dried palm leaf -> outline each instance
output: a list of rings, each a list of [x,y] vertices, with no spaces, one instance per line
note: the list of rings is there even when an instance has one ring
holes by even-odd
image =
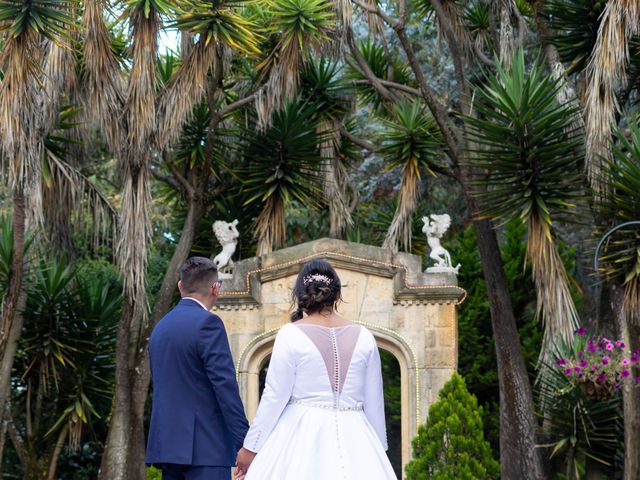
[[[43,137],[42,112],[42,92],[40,86],[40,72],[41,53],[38,35],[32,29],[28,29],[18,37],[9,36],[6,40],[0,59],[4,74],[0,87],[0,147],[2,151],[3,169],[5,160],[9,162],[9,184],[12,191],[21,191],[28,202],[27,214],[29,223],[42,224],[41,165]]]
[[[156,142],[156,114],[155,101],[157,82],[156,74],[157,46],[160,20],[158,12],[152,7],[148,14],[142,9],[138,9],[131,20],[133,32],[133,60],[129,80],[125,108],[127,119],[127,142],[128,150],[125,158],[133,166],[138,166],[149,157],[149,149],[154,149]]]
[[[280,196],[270,196],[266,202],[256,221],[256,225],[255,236],[258,240],[257,255],[260,256],[282,247],[286,239],[285,211],[284,206],[284,199]]]
[[[616,93],[618,89],[626,84],[626,67],[629,51],[628,46],[630,37],[640,34],[640,0],[612,0],[607,3],[601,18],[595,47],[586,71],[587,84],[585,92],[586,155],[585,160],[586,171],[592,188],[597,195],[606,193],[606,184],[602,181],[607,162],[611,157],[611,141],[613,129],[616,124],[615,116],[619,107]]]
[[[575,331],[579,325],[579,318],[569,288],[569,279],[555,244],[551,236],[549,229],[537,215],[531,215],[528,220],[527,257],[531,263],[532,275],[536,288],[537,299],[536,304],[536,311],[545,326],[540,361],[549,363],[547,356],[552,354],[558,345],[572,345]]]
[[[329,205],[330,229],[330,236],[334,238],[342,238],[346,235],[347,229],[353,225],[353,221],[346,197],[345,169],[337,154],[340,147],[340,134],[336,124],[334,125],[328,121],[322,121],[318,126],[316,130],[321,141],[319,145],[319,152],[325,164],[324,169],[324,193]]]
[[[216,43],[200,40],[191,48],[179,69],[159,95],[157,108],[158,118],[158,149],[164,149],[168,145],[176,141],[182,130],[183,124],[190,119],[193,108],[205,95],[207,84],[207,74],[216,56]]]
[[[97,125],[102,133],[111,151],[117,154],[122,147],[123,134],[122,129],[122,112],[124,103],[123,94],[123,81],[118,60],[111,47],[110,35],[102,14],[104,3],[100,0],[87,0],[84,5],[83,22],[84,40],[83,63],[84,61],[83,96],[84,110],[89,120]]]

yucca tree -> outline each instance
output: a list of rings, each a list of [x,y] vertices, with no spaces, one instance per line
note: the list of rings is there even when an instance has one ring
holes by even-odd
[[[323,160],[318,145],[322,143],[327,133],[318,133],[318,121],[314,118],[315,110],[314,105],[302,103],[298,97],[292,101],[286,103],[283,109],[274,114],[270,125],[263,131],[256,131],[255,124],[249,126],[245,133],[248,138],[244,158],[251,161],[237,171],[237,175],[244,185],[244,190],[248,197],[244,204],[258,202],[261,206],[261,212],[255,222],[255,236],[258,241],[257,254],[261,255],[284,246],[286,238],[285,207],[291,199],[295,199],[310,208],[318,208],[322,196],[323,174],[322,170]]]
[[[606,161],[611,158],[611,149],[612,133],[616,125],[616,116],[619,108],[618,87],[627,82],[627,71],[629,60],[629,44],[632,37],[640,34],[640,0],[610,0],[606,4],[600,18],[597,37],[586,72],[587,80],[584,103],[586,134],[586,169],[590,184],[596,195],[605,194],[606,184],[602,184],[603,172],[607,165]]]
[[[629,349],[640,349],[640,225],[632,224],[611,231],[601,251],[601,272],[612,286],[614,311],[618,330]],[[600,234],[625,223],[639,220],[638,213],[640,209],[640,127],[636,119],[630,123],[628,137],[623,130],[618,130],[613,148],[613,159],[609,161],[607,168],[608,174],[605,178],[608,194],[599,204],[599,216],[608,222],[600,227]],[[640,475],[640,393],[639,388],[626,384],[623,390],[625,435],[625,455],[624,478],[630,480]]]
[[[483,215],[495,221],[504,222],[517,218],[527,225],[527,258],[530,263],[537,294],[537,309],[545,328],[541,358],[546,358],[555,343],[563,342],[570,345],[578,322],[578,316],[572,299],[569,278],[557,250],[554,222],[569,219],[574,212],[575,203],[581,194],[579,169],[581,140],[580,132],[570,130],[575,112],[570,105],[558,105],[555,95],[558,84],[545,72],[540,62],[536,62],[526,71],[524,53],[520,51],[509,70],[499,66],[495,75],[487,78],[485,86],[476,90],[478,117],[467,118],[470,136],[477,148],[471,152],[470,162],[485,173],[481,184],[487,188],[480,194],[484,210]]]
[[[78,449],[81,436],[98,419],[108,411],[111,402],[115,333],[120,296],[111,285],[98,278],[87,285],[82,282],[73,268],[67,265],[66,259],[55,259],[38,261],[30,278],[25,313],[24,335],[21,339],[17,377],[13,382],[21,387],[14,389],[13,410],[22,414],[11,416],[6,420],[12,424],[11,438],[22,464],[25,478],[43,478],[54,480],[59,457],[66,442],[71,449]]]
[[[399,166],[402,170],[402,179],[398,196],[397,206],[394,216],[383,243],[383,248],[389,248],[396,252],[401,248],[405,251],[411,251],[412,215],[418,202],[421,187],[420,182],[424,174],[435,176],[437,171],[444,171],[440,161],[441,136],[432,118],[419,101],[415,100],[411,102],[405,101],[396,106],[391,120],[383,119],[387,131],[380,151],[386,161],[388,171]]]
[[[65,13],[68,3],[63,0],[23,1],[18,0],[0,1],[0,28],[4,33],[0,56],[0,69],[2,73],[0,80],[0,161],[8,166],[8,183],[12,198],[12,248],[7,290],[4,297],[0,330],[0,358],[2,365],[0,380],[0,411],[4,412],[8,395],[11,367],[22,325],[22,318],[19,314],[25,256],[25,238],[27,223],[35,229],[42,224],[41,164],[44,140],[42,74],[43,51],[41,47],[43,41],[60,42],[72,20]]]
[[[292,101],[298,90],[300,73],[304,60],[314,53],[319,54],[322,48],[329,44],[336,25],[336,16],[334,5],[327,0],[275,0],[267,5],[266,18],[271,19],[266,28],[267,41],[276,42],[274,47],[258,65],[261,76],[259,82],[264,84],[257,97],[258,124],[262,129],[267,125],[272,114],[283,107],[285,102]]]
[[[341,153],[341,145],[344,140],[340,130],[345,128],[345,123],[350,112],[350,98],[338,64],[324,57],[312,57],[306,63],[301,74],[301,94],[305,101],[315,106],[316,112],[314,117],[318,124],[317,129],[321,142],[318,146],[324,162],[323,170],[325,174],[324,189],[324,195],[329,207],[330,235],[335,238],[343,238],[346,234],[349,227],[353,225],[350,203],[348,196],[351,191],[345,158]]]

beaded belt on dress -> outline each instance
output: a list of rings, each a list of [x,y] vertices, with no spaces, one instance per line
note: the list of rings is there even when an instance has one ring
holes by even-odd
[[[298,405],[329,410],[346,411],[362,411],[363,409],[362,403],[355,406],[346,407],[344,406],[336,406],[332,404],[325,404],[309,402],[295,399],[291,399],[289,402],[290,405]]]

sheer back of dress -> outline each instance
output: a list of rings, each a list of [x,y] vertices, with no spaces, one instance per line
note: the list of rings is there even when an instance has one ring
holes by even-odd
[[[314,344],[321,355],[324,361],[330,384],[334,393],[341,393],[344,385],[353,354],[361,331],[361,326],[356,324],[339,327],[331,328],[315,324],[305,323],[295,324]]]

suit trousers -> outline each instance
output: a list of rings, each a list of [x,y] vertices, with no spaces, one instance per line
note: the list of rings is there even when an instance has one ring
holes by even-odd
[[[231,467],[207,466],[198,466],[171,464],[162,464],[162,480],[231,480]]]

